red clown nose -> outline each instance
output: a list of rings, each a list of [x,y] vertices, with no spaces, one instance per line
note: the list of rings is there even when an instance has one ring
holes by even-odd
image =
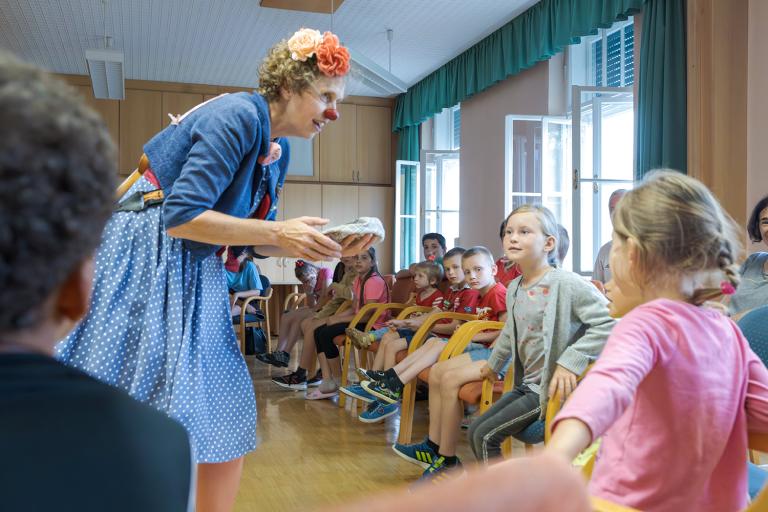
[[[331,121],[335,121],[339,119],[340,115],[340,114],[337,109],[330,108],[328,109],[327,109],[323,112],[323,116],[327,119]]]

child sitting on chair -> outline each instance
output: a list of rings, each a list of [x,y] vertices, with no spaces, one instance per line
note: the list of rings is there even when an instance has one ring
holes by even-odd
[[[557,269],[557,224],[551,212],[541,206],[523,205],[510,214],[505,232],[504,245],[508,258],[519,266],[523,274],[512,282],[506,294],[509,316],[494,348],[470,346],[468,352],[435,365],[430,373],[430,421],[429,434],[425,442],[409,445],[396,444],[393,448],[396,453],[407,460],[426,468],[422,476],[423,480],[437,481],[444,477],[444,472],[461,465],[455,451],[463,409],[459,394],[460,387],[467,383],[506,373],[510,356],[514,358],[517,389],[509,395],[510,399],[496,404],[487,414],[489,418],[503,420],[494,422],[493,428],[477,431],[488,439],[500,432],[506,435],[517,427],[523,428],[537,419],[545,407],[548,389],[553,386],[565,386],[569,391],[575,384],[576,378],[599,353],[613,323],[608,314],[605,300],[594,287],[575,274]]]
[[[380,360],[378,364],[374,359],[374,369],[387,361],[384,357],[385,350],[392,351],[391,356],[392,363],[388,367],[394,364],[394,355],[400,350],[407,348],[407,344],[392,342],[404,338],[407,342],[412,338],[414,331],[407,328],[405,320],[390,320],[384,328],[368,332],[361,331],[353,327],[347,328],[345,332],[355,347],[362,349],[368,348],[372,342],[383,340],[375,357]],[[416,264],[414,268],[414,280],[415,290],[406,303],[407,307],[413,305],[433,308],[439,308],[443,301],[443,294],[437,287],[443,278],[443,268],[440,264],[429,261],[425,261]]]
[[[301,289],[306,297],[306,306],[283,312],[280,319],[279,331],[279,341],[277,349],[271,353],[255,356],[259,360],[277,367],[287,367],[290,360],[290,353],[294,346],[301,336],[301,323],[306,319],[314,316],[326,301],[330,298],[329,289],[332,277],[330,269],[320,267],[304,260],[298,259],[295,264],[294,273],[296,278],[302,284]]]
[[[439,335],[431,338],[421,347],[395,366],[384,372],[361,372],[371,380],[361,382],[362,388],[378,400],[369,406],[370,411],[365,411],[373,416],[377,413],[376,409],[397,409],[397,405],[402,398],[402,394],[405,384],[416,378],[420,372],[436,363],[445,348],[452,331],[441,336]],[[496,268],[491,254],[485,247],[474,247],[463,253],[461,261],[465,278],[471,289],[475,291],[477,299],[476,308],[457,312],[477,313],[479,317],[493,321],[506,316],[505,289],[501,284],[495,282],[495,274]],[[494,341],[499,333],[492,331],[476,334],[470,347],[484,347]],[[457,321],[454,325],[453,330],[458,326]],[[437,325],[436,330],[443,326]]]
[[[315,330],[325,325],[337,323],[347,317],[336,316],[339,309],[346,301],[352,299],[352,285],[358,274],[355,268],[355,256],[342,257],[334,270],[333,281],[328,288],[327,301],[323,303],[315,314],[300,323],[300,333],[303,340],[297,369],[287,375],[273,378],[272,382],[283,388],[296,391],[305,390],[309,387],[318,387],[322,382],[322,370],[318,369],[314,376],[308,375],[308,369],[314,365],[317,355],[314,339]]]
[[[519,267],[515,262],[510,260],[505,251],[502,256],[496,261],[497,270],[496,277],[497,281],[506,287],[513,280],[521,274]],[[506,230],[507,218],[501,223],[499,236],[503,246]]]
[[[522,272],[521,276],[510,283],[506,294],[510,316],[485,365],[479,372],[494,381],[508,364],[514,368],[514,389],[504,395],[487,411],[472,423],[469,430],[470,445],[476,458],[485,463],[501,455],[501,444],[506,438],[518,434],[545,415],[547,400],[558,386],[563,386],[563,395],[567,396],[575,385],[575,379],[600,352],[614,323],[608,313],[607,300],[596,288],[576,274],[558,268],[565,256],[568,246],[567,232],[558,224],[552,236],[548,234],[554,225],[554,216],[544,207],[526,205],[517,209],[509,216],[505,231],[504,244],[508,257],[518,265]]]
[[[569,461],[595,439],[604,436],[589,485],[591,494],[643,511],[694,510],[704,512],[743,510],[747,504],[747,460],[748,432],[768,433],[768,371],[752,350],[735,322],[703,304],[733,291],[740,279],[735,261],[743,248],[738,227],[703,183],[679,173],[664,171],[652,174],[640,186],[628,192],[616,207],[610,261],[612,279],[606,287],[611,316],[622,318],[611,333],[602,354],[556,418],[547,451]]]

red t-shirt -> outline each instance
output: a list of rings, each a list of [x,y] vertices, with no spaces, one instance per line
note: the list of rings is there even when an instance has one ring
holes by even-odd
[[[471,289],[468,285],[464,285],[461,289],[456,289],[452,286],[448,291],[439,307],[446,312],[452,312],[468,314],[474,314],[475,310],[480,298],[479,293],[475,290]],[[449,319],[442,319],[436,323],[446,324],[453,321]]]
[[[498,321],[500,315],[507,312],[506,301],[506,287],[500,283],[496,283],[486,294],[481,297],[476,309],[479,319],[493,321]]]
[[[497,259],[496,264],[497,268],[496,281],[506,287],[513,280],[521,274],[521,272],[518,265],[509,261],[504,257]]]
[[[423,299],[420,298],[421,294],[420,292],[416,292],[415,300],[415,304],[418,306],[437,308],[443,303],[443,293],[439,290],[435,290],[433,293]]]

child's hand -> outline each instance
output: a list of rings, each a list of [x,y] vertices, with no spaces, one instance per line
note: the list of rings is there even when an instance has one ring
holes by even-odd
[[[480,373],[483,379],[486,379],[492,381],[490,382],[494,382],[496,381],[498,377],[497,375],[490,366],[486,364],[481,370]]]
[[[555,392],[559,392],[560,403],[562,404],[574,390],[577,384],[577,375],[570,371],[559,365],[556,365],[556,369],[550,380],[549,391],[549,397],[554,396]]]

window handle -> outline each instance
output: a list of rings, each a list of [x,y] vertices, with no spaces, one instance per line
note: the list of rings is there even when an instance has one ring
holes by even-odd
[[[593,182],[593,193],[596,194],[599,192],[599,188],[597,182]]]
[[[573,186],[574,190],[578,190],[579,186],[579,172],[578,168],[574,168],[573,173]]]

